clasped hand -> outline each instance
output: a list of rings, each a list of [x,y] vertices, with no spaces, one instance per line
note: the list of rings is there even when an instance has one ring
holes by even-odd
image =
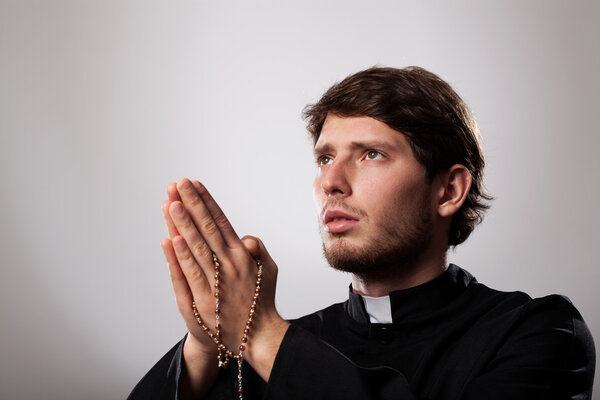
[[[215,325],[215,274],[213,258],[213,252],[220,262],[220,319],[222,340],[226,346],[236,352],[246,324],[256,284],[257,260],[261,260],[263,267],[262,288],[247,347],[244,356],[262,377],[267,381],[278,348],[288,325],[278,314],[274,303],[277,267],[259,239],[249,236],[240,239],[219,206],[200,182],[183,179],[176,184],[171,182],[167,187],[168,199],[162,205],[170,239],[163,239],[161,243],[168,265],[178,308],[190,333],[186,346],[195,346],[192,350],[206,356],[207,361],[212,354],[216,366],[216,346],[194,317],[192,302],[196,304],[202,320],[214,333]]]

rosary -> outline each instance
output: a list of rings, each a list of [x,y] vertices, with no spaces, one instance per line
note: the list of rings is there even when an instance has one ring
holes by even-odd
[[[245,349],[256,308],[257,303],[261,288],[262,274],[262,264],[260,260],[257,260],[258,269],[256,277],[256,284],[248,317],[238,349],[238,353],[236,354],[229,350],[222,340],[220,320],[220,299],[221,295],[220,288],[220,264],[218,259],[213,252],[215,287],[215,333],[211,332],[210,328],[203,322],[197,309],[195,302],[192,302],[192,307],[195,319],[201,327],[209,336],[217,346],[218,355],[217,353],[218,366],[225,369],[229,364],[229,359],[236,359],[238,371],[237,376],[237,389],[239,400],[243,400],[242,373],[243,352]]]

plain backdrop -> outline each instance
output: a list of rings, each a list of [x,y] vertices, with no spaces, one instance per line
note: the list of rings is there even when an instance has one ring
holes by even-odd
[[[465,268],[489,286],[503,290],[523,290],[535,297],[557,292],[569,296],[582,313],[596,338],[600,338],[598,239],[600,192],[599,134],[600,3],[579,1],[236,1],[0,1],[0,160],[1,164],[0,399],[124,399],[138,380],[186,331],[177,311],[159,242],[166,234],[160,209],[167,183],[185,176],[204,181],[240,233],[261,236],[280,268],[277,303],[283,317],[293,318],[346,298],[349,276],[331,271],[322,257],[311,186],[315,170],[310,143],[300,116],[303,106],[318,99],[325,89],[349,74],[376,64],[397,67],[419,64],[446,79],[470,105],[480,125],[487,162],[486,187],[496,198],[484,222],[466,243],[450,253],[449,260]]]

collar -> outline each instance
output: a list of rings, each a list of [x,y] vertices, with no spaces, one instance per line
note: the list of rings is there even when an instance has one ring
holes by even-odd
[[[394,324],[409,318],[416,317],[438,310],[446,305],[460,294],[467,286],[470,282],[476,282],[475,278],[468,272],[453,264],[450,264],[446,271],[434,279],[418,286],[406,289],[389,292],[392,318]],[[349,293],[349,299],[346,306],[347,311],[351,318],[360,323],[369,323],[369,317],[365,308],[364,301],[361,295],[354,293],[350,284]]]

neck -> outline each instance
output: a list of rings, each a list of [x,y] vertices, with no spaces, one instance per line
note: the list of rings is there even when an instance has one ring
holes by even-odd
[[[412,265],[408,266],[398,266],[397,273],[392,276],[375,276],[371,274],[352,274],[352,284],[353,292],[361,295],[373,297],[380,297],[388,295],[391,291],[406,289],[417,286],[430,281],[442,274],[447,268],[445,253],[438,255],[424,254],[419,260]]]

